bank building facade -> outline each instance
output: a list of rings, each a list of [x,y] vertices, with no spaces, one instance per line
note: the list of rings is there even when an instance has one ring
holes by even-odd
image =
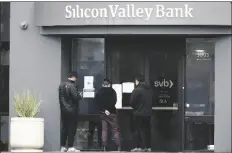
[[[133,84],[135,75],[142,74],[154,92],[153,111],[151,126],[151,151],[158,152],[207,151],[222,152],[231,152],[231,21],[231,2],[9,2],[3,2],[1,6],[1,69],[0,73],[1,85],[0,117],[5,123],[1,128],[0,141],[9,141],[11,136],[10,132],[11,118],[17,116],[14,105],[14,91],[22,92],[26,89],[30,89],[40,96],[43,101],[40,112],[38,116],[44,119],[44,151],[60,151],[60,110],[57,90],[60,83],[66,80],[69,71],[77,71],[79,76],[79,92],[83,92],[84,96],[80,103],[80,109],[79,120],[75,142],[75,148],[87,151],[99,150],[98,141],[98,127],[94,128],[93,136],[88,133],[93,122],[99,122],[99,114],[96,110],[94,102],[94,95],[101,86],[102,80],[106,77],[112,81],[112,85],[117,93],[117,113],[123,151],[128,151],[135,147],[132,109],[129,103],[130,94],[134,87]],[[114,150],[116,146],[113,140],[109,142],[109,149]],[[87,89],[86,85],[88,81],[92,84],[93,90]]]

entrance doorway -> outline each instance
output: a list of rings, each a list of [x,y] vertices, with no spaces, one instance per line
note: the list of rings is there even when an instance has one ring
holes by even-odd
[[[151,141],[152,151],[183,151],[183,133],[184,129],[183,125],[184,111],[184,72],[185,38],[180,37],[166,36],[159,37],[157,36],[133,36],[124,37],[118,36],[116,37],[111,37],[106,39],[106,54],[107,76],[111,79],[113,84],[116,84],[126,82],[133,82],[136,75],[141,73],[145,78],[146,82],[148,82],[153,90],[154,95],[153,106],[153,113],[151,125]],[[123,96],[122,105],[124,107],[129,107],[129,94]],[[129,133],[125,131],[121,133]],[[128,109],[127,112],[132,111]]]

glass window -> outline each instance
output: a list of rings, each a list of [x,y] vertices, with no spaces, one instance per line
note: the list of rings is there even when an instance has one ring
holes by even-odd
[[[186,83],[187,87],[186,94],[186,108],[185,115],[195,116],[204,115],[214,115],[214,60],[215,44],[214,39],[192,38],[191,39],[187,39],[187,46],[186,77]]]
[[[98,91],[102,84],[103,80],[105,76],[105,61],[104,38],[79,38],[77,39],[73,39],[72,44],[72,70],[77,71],[78,75],[78,88],[81,93],[84,88],[85,80],[85,76],[94,76],[94,81],[93,85],[95,89],[95,93]],[[101,138],[98,133],[101,132],[100,127],[91,125],[99,125],[95,123],[100,123],[98,119],[99,111],[96,104],[93,98],[83,98],[79,104],[80,110],[80,114],[79,119],[81,120],[78,124],[75,142],[75,147],[82,150],[94,148],[99,149],[98,141]]]
[[[0,151],[6,151],[8,150],[9,134],[9,117],[8,115],[4,116],[6,115],[1,115],[0,118],[0,130],[1,128],[0,133]]]
[[[0,152],[3,151],[8,151],[9,131],[9,126],[8,128],[9,122],[9,61],[10,45],[9,41],[10,21],[10,2],[1,2],[0,5],[0,41],[1,46],[0,51],[0,98]]]
[[[9,65],[0,65],[0,96],[1,94],[0,99],[0,113],[5,113],[5,114],[7,113],[8,115],[9,111]]]
[[[84,81],[85,76],[93,76],[94,78],[94,87],[96,92],[99,88],[100,88],[102,83],[105,76],[105,64],[104,60],[105,56],[104,45],[104,38],[79,38],[77,39],[73,39],[73,43],[72,62],[72,70],[74,70],[78,72],[79,79],[78,82],[78,89],[82,92],[84,88]],[[98,112],[94,112],[94,106],[91,105],[93,99],[87,98],[89,99],[85,98],[80,102],[80,110],[82,114],[88,114],[90,113],[93,114]]]
[[[214,39],[204,38],[188,38],[187,41],[186,49],[187,54],[186,65],[186,101],[185,106],[186,104],[185,111],[185,150],[207,150],[208,145],[214,145],[214,121],[213,117],[214,113],[214,89],[215,81],[214,77],[215,77],[214,71],[215,41]]]
[[[125,82],[134,82],[134,77],[135,79],[136,75],[141,74],[145,76],[145,68],[144,70],[145,64],[145,58],[144,54],[144,50],[143,46],[139,40],[140,39],[136,40],[131,38],[126,37],[122,38],[113,37],[115,38],[109,38],[107,42],[107,49],[108,53],[107,58],[108,75],[111,76],[110,80],[111,78],[113,84],[121,84]],[[122,96],[122,107],[127,107],[131,105],[129,103],[130,93],[123,93]]]
[[[111,69],[113,76],[112,75],[113,80],[113,83],[133,82],[136,75],[140,74],[144,74],[144,63],[143,56],[138,52],[123,51],[119,51],[112,54],[116,56],[113,56],[112,63],[112,71]]]

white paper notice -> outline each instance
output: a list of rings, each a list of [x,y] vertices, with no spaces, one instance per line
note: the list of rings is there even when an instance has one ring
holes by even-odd
[[[116,92],[117,94],[117,101],[115,106],[118,110],[118,108],[122,108],[122,85],[120,84],[113,84],[112,87]]]
[[[131,93],[134,89],[135,84],[132,82],[125,82],[122,84],[123,92],[124,93]]]
[[[94,84],[93,86],[94,82],[94,77],[92,76],[84,76],[84,89],[93,89],[94,88]]]
[[[95,96],[95,89],[83,89],[83,98],[94,98]]]

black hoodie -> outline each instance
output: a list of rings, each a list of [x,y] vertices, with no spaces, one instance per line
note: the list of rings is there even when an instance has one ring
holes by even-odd
[[[100,112],[105,112],[105,110],[107,110],[111,113],[114,114],[116,113],[116,109],[115,105],[117,101],[117,96],[115,90],[111,87],[103,87],[101,88],[100,88],[95,97],[95,101],[98,105],[100,110]]]
[[[152,91],[149,86],[148,84],[144,83],[141,82],[133,91],[131,95],[130,101],[131,107],[132,105],[134,115],[137,116],[151,116],[152,114],[152,99],[153,95]]]

